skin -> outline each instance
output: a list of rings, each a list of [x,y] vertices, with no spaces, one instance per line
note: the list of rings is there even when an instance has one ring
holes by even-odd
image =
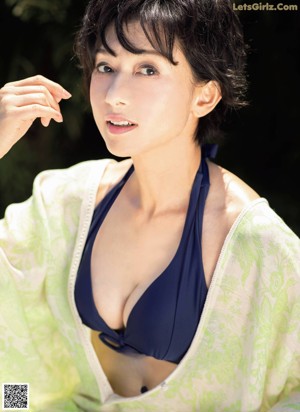
[[[116,58],[100,50],[96,55],[95,66],[91,81],[90,94],[92,108],[95,120],[108,148],[114,155],[131,158],[108,167],[98,191],[96,203],[122,178],[133,162],[135,169],[109,211],[96,237],[92,254],[91,269],[93,296],[99,313],[108,325],[116,329],[125,327],[131,310],[144,292],[168,265],[178,248],[185,220],[192,184],[201,159],[201,150],[195,143],[193,137],[198,121],[215,107],[221,98],[218,85],[214,82],[195,84],[190,67],[179,47],[175,46],[174,53],[178,66],[172,65],[161,56],[155,54],[138,23],[131,23],[128,27],[128,36],[137,46],[151,52],[138,55],[131,54],[121,47],[112,28],[107,32],[107,42],[116,53]],[[48,126],[51,119],[61,123],[62,119],[58,103],[71,95],[59,85],[41,76],[36,76],[7,84],[0,91],[0,154],[1,158],[23,136],[36,118],[41,118],[43,126]],[[208,161],[211,184],[204,212],[202,239],[203,263],[206,283],[209,287],[223,243],[232,225],[243,208],[258,197],[254,191],[234,175],[213,163]],[[92,332],[91,340],[100,363],[115,393],[126,397],[139,395],[141,387],[145,385],[150,389],[162,382],[178,365],[143,355],[126,355],[115,352],[100,341],[97,332]],[[108,116],[117,115],[133,121],[138,126],[128,132],[116,135],[111,132],[106,121]]]
[[[14,82],[8,83],[0,89],[0,159],[4,156],[18,140],[24,136],[36,118],[40,118],[43,125],[47,127],[52,119],[61,124],[63,120],[59,106],[59,102],[63,99],[69,99],[72,95],[60,85],[40,75]]]

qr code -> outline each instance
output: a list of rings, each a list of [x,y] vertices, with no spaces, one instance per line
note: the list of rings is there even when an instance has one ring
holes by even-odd
[[[2,386],[2,408],[4,411],[13,410],[29,410],[29,384],[25,383],[4,383]]]

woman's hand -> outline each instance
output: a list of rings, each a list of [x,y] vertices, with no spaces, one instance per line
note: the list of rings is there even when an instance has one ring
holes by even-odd
[[[23,137],[36,118],[40,118],[43,126],[47,127],[52,119],[59,123],[63,121],[59,106],[59,102],[63,99],[71,98],[71,94],[58,84],[40,75],[39,75],[22,80],[8,83],[4,87],[0,89],[0,158],[4,156],[17,141]]]

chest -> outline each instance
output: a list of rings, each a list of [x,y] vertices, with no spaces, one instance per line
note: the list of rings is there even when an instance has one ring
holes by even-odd
[[[180,242],[184,225],[184,213],[178,213],[153,219],[147,222],[131,215],[127,209],[117,207],[111,209],[96,235],[91,256],[91,276],[94,301],[99,313],[112,328],[117,329],[126,325],[128,317],[132,309],[147,289],[164,271],[172,261],[178,249]]]
[[[166,214],[150,221],[144,221],[138,217],[132,215],[129,210],[123,207],[113,207],[100,227],[95,239],[91,256],[91,269],[92,291],[96,307],[101,316],[111,328],[118,329],[126,326],[128,318],[132,310],[145,292],[159,278],[166,275],[166,271],[180,259],[174,262],[182,246],[182,237],[185,230],[186,211]],[[216,239],[214,231],[207,229],[210,224],[210,216],[204,218],[203,229],[199,241],[193,251],[193,255],[202,260],[206,284],[209,285],[222,243],[222,238]],[[174,274],[174,280],[171,275],[167,274],[169,282],[177,281]]]

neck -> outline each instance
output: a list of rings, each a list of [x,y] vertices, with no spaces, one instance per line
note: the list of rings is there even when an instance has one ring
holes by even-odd
[[[160,214],[173,209],[178,210],[183,209],[187,207],[193,182],[201,160],[201,148],[193,142],[180,144],[178,143],[171,148],[159,148],[159,153],[151,152],[142,154],[132,158],[135,170],[132,180],[130,192],[130,197],[136,208],[145,215],[149,217]]]

